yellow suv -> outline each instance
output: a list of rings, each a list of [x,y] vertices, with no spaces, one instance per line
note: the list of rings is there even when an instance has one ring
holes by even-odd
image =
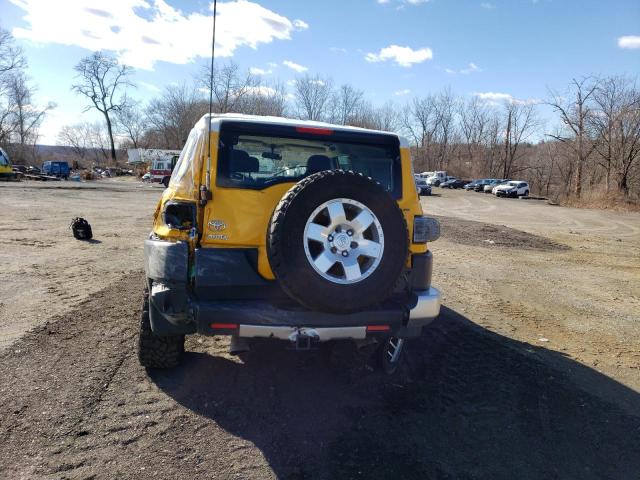
[[[167,368],[177,365],[184,350],[184,334],[231,335],[231,353],[247,351],[251,337],[286,339],[299,349],[307,349],[322,341],[351,340],[361,344],[379,343],[378,354],[385,371],[392,372],[397,366],[405,339],[415,336],[440,313],[440,293],[431,284],[432,256],[426,245],[439,237],[439,222],[424,216],[416,190],[408,143],[394,133],[282,118],[228,114],[203,117],[193,128],[155,212],[153,230],[145,244],[146,285],[139,340],[139,361],[148,368]]]

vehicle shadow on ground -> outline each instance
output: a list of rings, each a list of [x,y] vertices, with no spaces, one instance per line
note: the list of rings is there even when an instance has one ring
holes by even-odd
[[[321,353],[284,351],[280,343],[258,342],[243,363],[202,353],[187,353],[183,367],[171,372],[151,372],[152,378],[160,388],[179,403],[260,449],[278,478],[360,478],[364,479],[487,478],[537,479],[542,478],[636,478],[640,468],[640,417],[629,412],[640,412],[640,395],[615,381],[560,354],[489,332],[450,309],[444,308],[441,317],[408,346],[403,370],[391,378],[369,370],[360,357],[327,363]]]

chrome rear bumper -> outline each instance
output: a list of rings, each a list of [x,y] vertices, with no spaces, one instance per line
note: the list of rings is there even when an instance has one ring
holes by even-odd
[[[321,342],[333,340],[350,339],[358,340],[367,338],[367,326],[321,327],[304,327],[269,325],[259,325],[239,324],[238,337],[253,338],[273,338],[295,342],[300,337],[308,337],[313,340]],[[417,301],[415,306],[410,309],[407,325],[401,330],[405,332],[414,331],[413,336],[437,317],[440,311],[441,297],[439,290],[433,287],[417,293]]]

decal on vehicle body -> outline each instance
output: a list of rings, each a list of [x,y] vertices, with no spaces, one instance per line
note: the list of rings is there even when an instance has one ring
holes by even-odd
[[[207,239],[212,240],[228,240],[228,236],[224,234],[208,234],[207,237]]]
[[[220,231],[226,229],[227,225],[226,224],[223,220],[215,219],[208,221],[208,225],[211,230]]]

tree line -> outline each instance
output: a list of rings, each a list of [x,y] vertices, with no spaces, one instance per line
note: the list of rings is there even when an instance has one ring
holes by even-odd
[[[621,76],[575,78],[563,91],[549,91],[546,99],[536,101],[507,98],[499,102],[478,97],[457,96],[449,89],[417,96],[402,104],[390,102],[377,106],[368,99],[363,90],[349,84],[337,84],[328,76],[304,74],[286,84],[276,80],[270,82],[231,61],[216,64],[212,79],[207,65],[193,78],[179,85],[169,85],[145,105],[134,98],[135,86],[132,79],[133,70],[105,52],[94,52],[75,65],[75,79],[70,89],[85,100],[87,110],[95,109],[104,119],[100,122],[60,126],[59,144],[70,146],[79,162],[111,164],[123,159],[126,148],[154,148],[181,149],[192,127],[209,108],[208,101],[211,92],[213,113],[236,113],[292,117],[397,132],[410,140],[416,172],[444,170],[463,178],[516,178],[528,180],[536,193],[581,199],[585,190],[591,192],[596,190],[637,200],[640,193],[640,93],[636,78]],[[38,126],[51,105],[38,110],[31,105],[32,88],[24,72],[26,65],[22,52],[13,45],[10,35],[5,32],[0,37],[0,143],[13,149],[36,144]],[[542,122],[540,113],[543,104],[554,113],[554,121]]]

